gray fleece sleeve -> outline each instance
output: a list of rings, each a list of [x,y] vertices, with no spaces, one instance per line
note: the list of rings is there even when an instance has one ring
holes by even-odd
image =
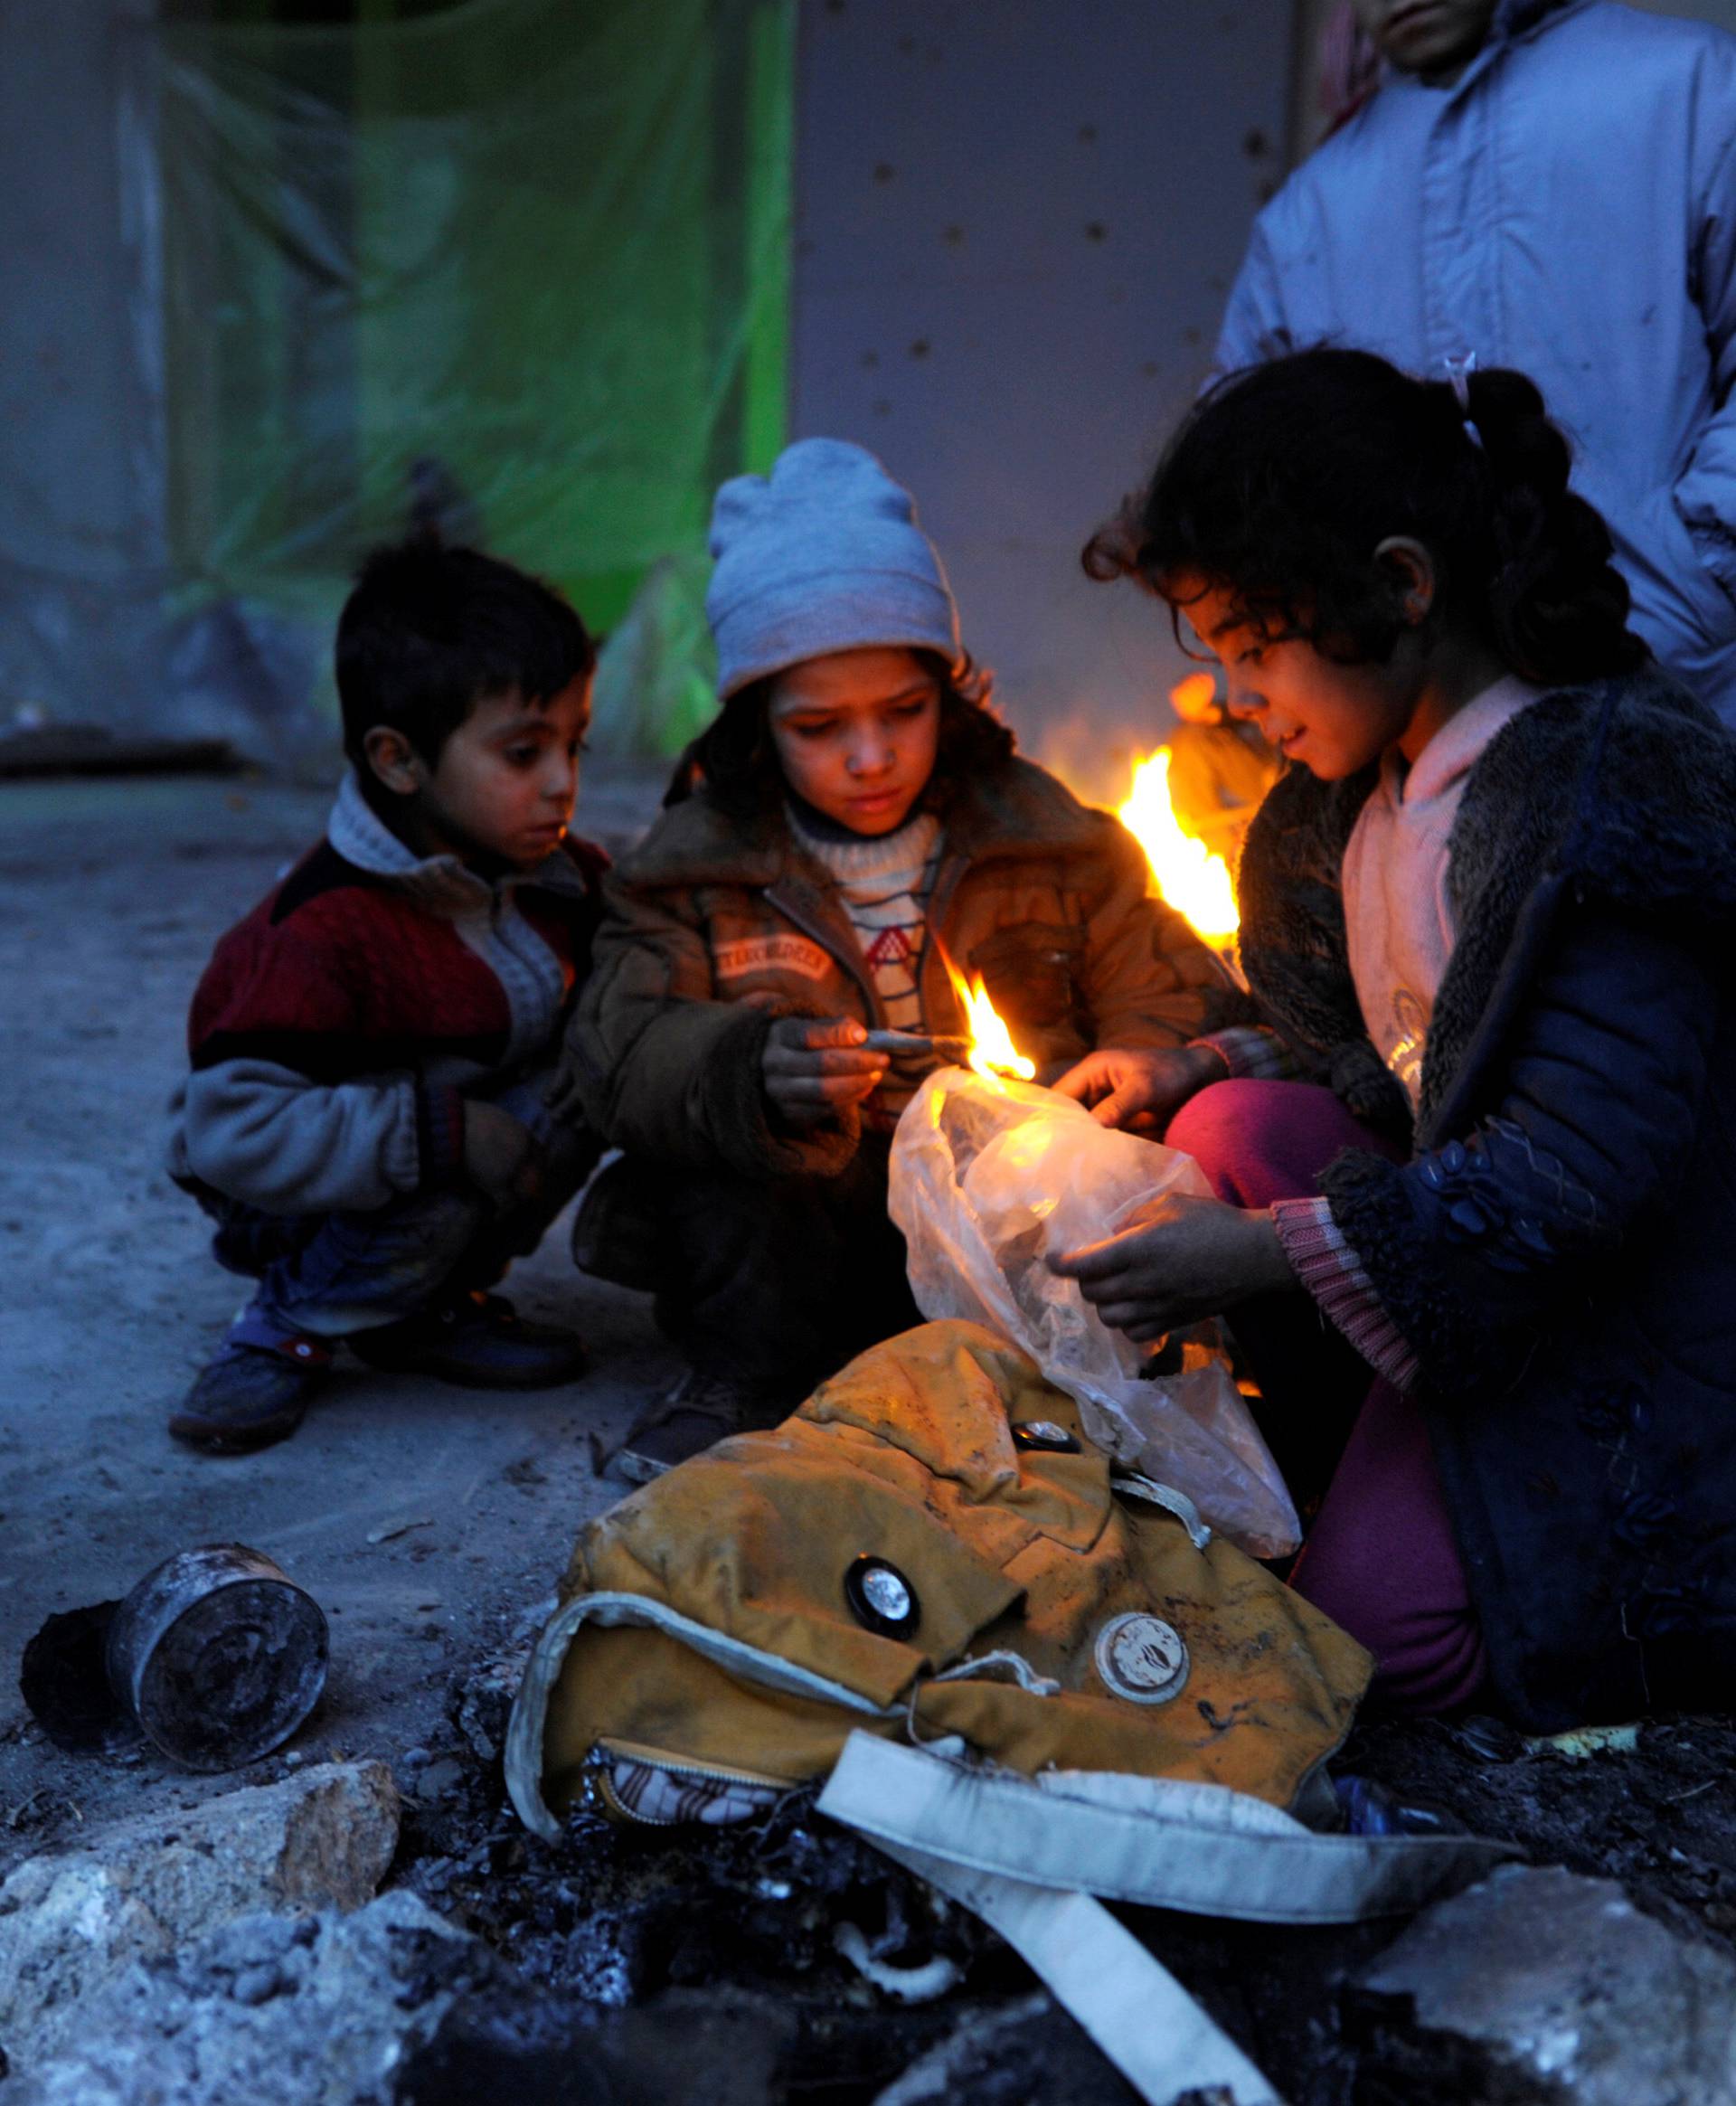
[[[169,1156],[170,1175],[195,1179],[236,1200],[279,1215],[369,1210],[417,1189],[423,1177],[417,1087],[410,1073],[330,1086],[313,1082],[294,1070],[261,1060],[235,1059],[193,1073],[175,1100]]]

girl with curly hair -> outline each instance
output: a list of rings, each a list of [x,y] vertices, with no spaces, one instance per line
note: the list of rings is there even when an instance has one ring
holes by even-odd
[[[1224,666],[1231,713],[1257,725],[1289,762],[1251,825],[1240,872],[1247,1019],[1183,1051],[1097,1052],[1061,1083],[1108,1123],[1154,1126],[1200,1160],[1219,1197],[1169,1202],[1145,1225],[1061,1260],[1106,1319],[1139,1339],[1224,1311],[1261,1381],[1269,1435],[1316,1515],[1294,1583],[1375,1651],[1378,1690],[1425,1712],[1495,1700],[1539,1731],[1667,1705],[1727,1705],[1736,1664],[1736,740],[1656,666],[1627,625],[1628,595],[1601,517],[1570,487],[1570,450],[1525,376],[1456,361],[1443,378],[1416,378],[1368,354],[1323,348],[1231,376],[1194,406],[1145,490],[1087,549],[1091,575],[1134,577]]]

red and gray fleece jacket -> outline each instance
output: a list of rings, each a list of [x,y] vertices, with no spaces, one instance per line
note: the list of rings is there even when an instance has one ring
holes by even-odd
[[[352,775],[342,785],[325,836],[249,916],[222,938],[195,992],[188,1027],[192,1072],[173,1100],[167,1167],[175,1179],[281,1215],[370,1209],[448,1180],[462,1157],[464,1098],[488,1094],[552,1060],[575,990],[587,973],[606,854],[586,843],[566,842],[533,871],[491,882],[451,855],[420,859],[372,811]]]

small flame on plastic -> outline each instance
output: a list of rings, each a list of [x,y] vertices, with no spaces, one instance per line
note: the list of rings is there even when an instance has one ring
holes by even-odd
[[[1026,1081],[1034,1080],[1036,1064],[1018,1052],[1006,1025],[995,1009],[980,973],[970,985],[948,957],[944,960],[960,1006],[970,1043],[967,1064],[981,1077],[991,1081],[1008,1075]]]
[[[1239,930],[1239,914],[1229,868],[1222,857],[1212,855],[1202,842],[1184,833],[1176,818],[1169,790],[1170,749],[1163,746],[1135,764],[1129,793],[1116,815],[1145,850],[1156,886],[1167,905],[1182,913],[1205,942],[1221,950],[1231,946]]]

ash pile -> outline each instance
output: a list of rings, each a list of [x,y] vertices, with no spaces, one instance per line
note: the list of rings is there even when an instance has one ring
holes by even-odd
[[[195,1809],[66,1836],[10,1865],[0,1890],[0,2034],[8,2106],[190,2106],[269,2095],[293,2106],[456,2106],[486,2098],[630,2106],[671,2101],[1072,2106],[1138,2097],[993,1931],[790,1792],[760,1820],[730,1827],[629,1830],[574,1812],[557,1843],[527,1835],[505,1798],[500,1745],[526,1645],[521,1640],[453,1681],[443,1734],[374,1759],[319,1760],[320,1722]],[[1528,1858],[1404,1922],[1302,1931],[1133,1910],[1121,1918],[1295,2106],[1426,2106],[1479,2098],[1551,2106],[1736,2099],[1736,1734],[1722,1721],[1683,1720],[1533,1744],[1488,1721],[1364,1724],[1338,1765],[1389,1796],[1524,1846]],[[137,1764],[126,1749],[85,1760]]]

